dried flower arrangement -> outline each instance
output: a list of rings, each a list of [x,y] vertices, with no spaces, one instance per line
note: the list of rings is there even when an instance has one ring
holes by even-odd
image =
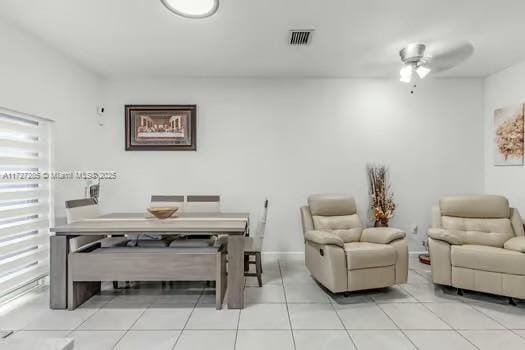
[[[389,178],[388,180],[389,171],[387,167],[383,165],[373,165],[369,164],[367,167],[367,171],[369,182],[370,208],[372,219],[375,221],[374,226],[388,226],[389,221],[393,216],[397,205],[394,203],[393,194],[390,189]]]
[[[507,160],[510,158],[515,158],[519,159],[523,157],[524,151],[524,118],[523,113],[515,115],[512,119],[504,121],[496,130],[496,138],[497,148],[500,154]]]

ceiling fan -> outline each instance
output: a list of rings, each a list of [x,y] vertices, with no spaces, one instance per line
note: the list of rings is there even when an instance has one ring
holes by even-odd
[[[444,71],[452,68],[469,58],[474,53],[474,46],[469,42],[460,42],[458,43],[443,45],[436,44],[428,46],[422,43],[412,43],[401,49],[399,53],[403,65],[400,71],[400,81],[406,83],[411,83],[417,73],[418,79],[423,79],[431,72],[435,73]]]

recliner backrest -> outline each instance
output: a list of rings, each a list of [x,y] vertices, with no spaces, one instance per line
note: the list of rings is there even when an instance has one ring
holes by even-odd
[[[312,195],[308,197],[308,203],[310,211],[313,216],[338,216],[353,215],[357,213],[356,204],[354,198],[350,196],[331,194],[318,194],[316,195]]]
[[[343,230],[362,229],[362,224],[358,215],[355,201],[353,197],[344,195],[313,195],[308,198],[308,206],[312,220],[313,228],[317,230],[337,231]],[[358,241],[362,230],[354,230],[350,236],[352,241]]]
[[[511,215],[514,211],[509,206],[508,200],[504,196],[488,195],[472,195],[470,196],[458,196],[441,198],[439,205],[441,214],[441,224],[444,229],[452,230],[461,232],[464,243],[500,247],[509,239],[523,232],[523,226],[520,230],[514,226]]]

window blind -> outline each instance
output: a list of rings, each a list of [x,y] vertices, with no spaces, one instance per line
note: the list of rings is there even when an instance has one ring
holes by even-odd
[[[44,174],[50,171],[51,161],[51,122],[46,120],[0,109],[0,296],[8,294],[47,275],[49,267],[49,228],[52,222],[52,212],[50,183]]]

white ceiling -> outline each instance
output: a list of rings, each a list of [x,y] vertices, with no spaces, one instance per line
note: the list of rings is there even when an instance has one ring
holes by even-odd
[[[429,43],[470,40],[477,50],[468,61],[440,75],[459,77],[482,77],[525,59],[525,1],[521,0],[251,0],[222,0],[217,14],[207,19],[192,20],[179,17],[167,11],[159,0],[2,0],[0,4],[0,16],[41,38],[90,69],[104,76],[139,76],[230,77],[388,77],[397,75],[399,68],[398,51],[404,44],[417,41]],[[288,29],[316,29],[311,46],[299,48],[287,46]]]

